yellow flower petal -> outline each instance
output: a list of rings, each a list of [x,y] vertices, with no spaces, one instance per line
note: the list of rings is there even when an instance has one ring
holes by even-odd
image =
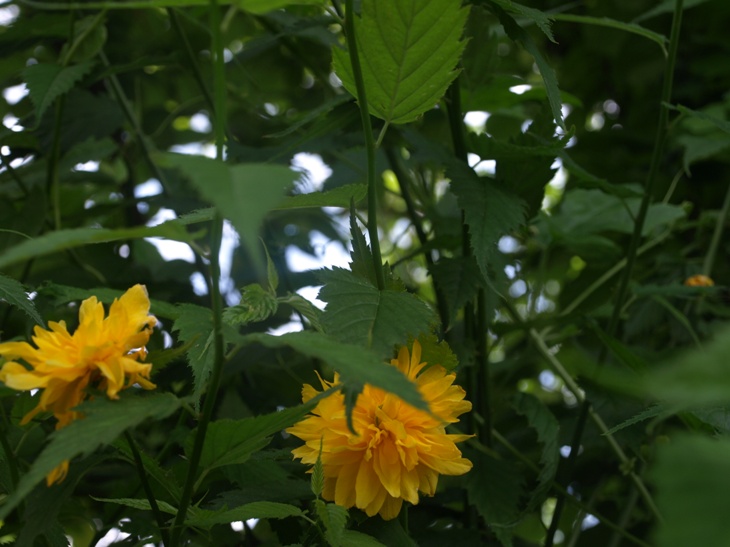
[[[97,388],[104,389],[109,398],[118,398],[118,392],[135,384],[149,390],[155,387],[149,380],[151,365],[139,362],[147,356],[144,346],[149,342],[150,328],[158,322],[149,312],[150,303],[144,285],[135,285],[113,303],[105,319],[103,305],[93,296],[83,301],[79,310],[79,326],[73,334],[69,333],[65,323],[48,321],[48,331],[36,325],[32,337],[35,347],[25,342],[6,342],[0,344],[0,355],[8,359],[0,371],[0,380],[9,387],[20,390],[42,389],[38,403],[23,419],[21,424],[26,423],[39,413],[48,411],[52,412],[57,421],[56,429],[62,428],[82,416],[75,408],[87,397],[86,388],[91,383]],[[68,462],[64,462],[46,476],[48,484],[63,481],[68,470]]]
[[[426,369],[427,363],[422,363],[420,345],[415,341],[412,354],[405,348],[401,348],[398,357],[390,362],[412,380],[430,406],[431,413],[414,408],[394,395],[366,384],[353,409],[353,422],[357,435],[353,434],[347,426],[343,394],[337,393],[321,401],[308,417],[286,430],[306,443],[291,453],[307,465],[313,465],[321,454],[325,480],[322,497],[348,508],[355,506],[370,516],[378,514],[386,520],[397,517],[404,500],[417,505],[420,493],[431,496],[435,494],[439,474],[460,475],[471,469],[471,462],[463,457],[456,444],[472,437],[468,435],[450,435],[445,432],[444,424],[458,421],[458,416],[471,409],[471,404],[464,400],[465,390],[453,385],[455,377],[436,364]],[[307,401],[321,393],[309,385],[304,385],[302,392],[303,401]],[[336,374],[333,383],[319,378],[323,391],[340,381]]]

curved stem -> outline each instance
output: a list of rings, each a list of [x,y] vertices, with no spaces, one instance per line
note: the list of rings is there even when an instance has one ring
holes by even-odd
[[[193,493],[208,426],[211,420],[217,397],[225,355],[222,318],[222,299],[220,291],[220,266],[219,259],[223,228],[223,218],[217,209],[212,224],[211,236],[210,281],[213,318],[214,352],[213,367],[189,462],[186,479],[174,523],[171,538],[172,547],[179,546],[187,512]],[[218,1],[210,0],[210,19],[214,68],[215,129],[217,160],[224,161],[223,155],[225,138],[225,71],[222,39],[220,29],[220,15]]]
[[[713,234],[707,253],[703,262],[702,270],[702,274],[711,277],[714,264],[720,244],[725,223],[727,221],[730,210],[730,186],[726,193],[723,205],[718,219]]]
[[[355,16],[353,5],[353,0],[346,0],[345,31],[349,55],[351,62],[365,139],[367,159],[368,211],[368,230],[377,284],[380,290],[385,289],[385,281],[378,233],[377,216],[377,197],[375,163],[375,146],[366,93],[359,56],[357,50],[357,41],[354,22]]]
[[[667,131],[669,109],[667,105],[670,104],[674,71],[676,62],[683,9],[683,0],[676,0],[669,45],[669,55],[665,68],[663,85],[660,102],[660,114],[648,176],[645,184],[644,193],[634,227],[627,254],[627,263],[622,275],[616,296],[613,311],[607,330],[608,337],[614,336],[620,319],[620,314],[632,274],[642,233],[662,158]],[[602,362],[605,357],[605,350],[603,350],[599,362]]]

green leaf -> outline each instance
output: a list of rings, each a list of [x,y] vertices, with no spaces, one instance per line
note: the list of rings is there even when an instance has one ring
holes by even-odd
[[[532,55],[543,79],[554,120],[562,129],[566,129],[563,118],[561,108],[561,97],[555,72],[545,59],[532,38],[524,29],[520,27],[514,19],[500,7],[492,4],[491,8],[498,17],[508,36],[513,40],[521,43],[526,50]]]
[[[146,499],[124,498],[102,498],[92,497],[97,501],[112,503],[139,510],[146,511],[150,511],[151,507],[149,501]],[[161,500],[157,500],[158,506],[161,511],[173,515],[177,514],[177,509],[173,506],[166,502]]]
[[[283,200],[284,193],[293,183],[299,175],[285,166],[264,164],[250,164],[230,165],[205,157],[167,153],[159,156],[161,164],[179,169],[192,183],[204,199],[218,208],[223,216],[230,220],[248,249],[252,258],[259,269],[263,269],[260,256],[256,251],[258,247],[258,230],[265,215]]]
[[[676,4],[676,0],[664,0],[657,5],[641,15],[635,18],[634,22],[642,21],[666,13],[671,13],[674,11]],[[685,10],[702,4],[710,0],[684,0],[683,10]]]
[[[193,373],[194,386],[193,395],[196,406],[198,405],[208,379],[212,371],[214,359],[213,342],[213,317],[210,309],[190,304],[182,304],[178,306],[179,314],[173,325],[172,330],[179,332],[180,341],[191,345],[187,353],[188,363]]]
[[[264,249],[266,257],[267,263],[267,279],[269,286],[269,290],[271,294],[275,296],[279,283],[279,277],[277,272],[276,267],[271,258],[268,251],[264,243]]]
[[[393,0],[386,2],[362,1],[362,16],[355,18],[357,45],[370,112],[388,123],[405,123],[412,121],[435,105],[458,73],[455,69],[465,45],[461,38],[468,12],[458,0]],[[357,96],[356,88],[348,53],[336,48],[333,52],[335,72],[352,95]]]
[[[255,518],[260,519],[281,519],[289,517],[304,517],[305,513],[300,509],[292,505],[282,503],[267,501],[258,501],[234,508],[222,511],[208,511],[200,509],[194,509],[186,521],[186,525],[206,529],[218,524],[227,524],[237,521],[244,521]]]
[[[200,466],[204,474],[218,467],[243,463],[254,453],[265,447],[270,441],[271,436],[294,424],[300,420],[315,407],[320,400],[335,391],[328,391],[303,404],[274,413],[240,420],[220,420],[213,422],[209,425],[201,458]],[[186,452],[191,452],[194,436],[192,431],[186,444]]]
[[[52,298],[57,305],[63,304],[73,301],[80,301],[95,295],[99,301],[105,304],[111,304],[114,300],[119,298],[123,295],[125,291],[111,289],[103,287],[99,288],[83,289],[58,284],[50,282],[46,282],[37,288],[39,293]],[[175,320],[180,314],[178,307],[169,303],[151,299],[151,313],[157,316]]]
[[[730,534],[730,522],[725,511],[730,504],[730,442],[727,438],[713,439],[696,436],[683,435],[673,439],[671,443],[661,447],[658,451],[656,464],[649,474],[656,486],[656,502],[663,517],[656,530],[656,539],[659,547],[685,547],[689,545],[726,545]]]
[[[324,469],[321,458],[323,440],[320,440],[320,451],[317,459],[312,469],[311,482],[311,489],[316,498],[320,498],[324,487]]]
[[[110,444],[123,432],[149,418],[162,419],[170,415],[180,407],[181,401],[169,393],[143,396],[124,395],[118,400],[112,401],[102,397],[85,403],[78,408],[85,414],[85,418],[73,422],[67,426],[51,434],[49,443],[33,464],[28,472],[21,478],[15,491],[8,497],[0,508],[0,519],[4,519],[36,484],[43,480],[47,474],[62,462],[83,454],[90,454],[100,446]]]
[[[64,44],[60,55],[64,62],[64,64],[70,61],[86,61],[91,59],[96,56],[105,44],[107,37],[107,32],[106,28],[103,24],[105,17],[105,11],[93,16],[88,16],[75,21],[73,31],[73,42]]]
[[[55,64],[37,63],[26,68],[23,72],[23,77],[27,84],[29,95],[35,107],[36,125],[38,123],[49,106],[60,96],[68,92],[74,85],[90,71],[93,65],[92,61],[86,61],[81,63],[65,67]]]
[[[658,417],[663,418],[675,414],[676,410],[667,405],[661,404],[655,404],[632,417],[624,421],[607,431],[604,435],[612,435],[618,431],[651,418]]]
[[[558,19],[555,15],[548,16],[547,14],[534,8],[527,7],[510,0],[489,0],[490,3],[498,5],[501,9],[518,16],[526,18],[534,22],[551,42],[556,43],[551,29],[552,19]]]
[[[413,383],[396,368],[382,362],[376,355],[360,346],[343,343],[322,334],[309,332],[296,332],[277,336],[262,334],[248,334],[242,339],[260,343],[267,347],[274,348],[288,346],[305,355],[322,360],[342,375],[343,379],[359,384],[369,384],[395,394],[416,408],[427,410],[427,406]]]
[[[501,236],[515,229],[525,221],[525,204],[517,197],[490,179],[477,176],[469,167],[464,164],[460,166],[452,165],[447,172],[451,179],[451,186],[460,206],[464,211],[465,220],[469,228],[471,246],[484,279],[488,281],[493,276],[492,263],[497,250],[497,245]]]
[[[560,458],[559,445],[559,425],[557,420],[545,405],[532,395],[519,392],[515,396],[514,405],[516,411],[527,418],[529,424],[537,433],[538,441],[543,445],[540,458],[540,471],[538,475],[538,484],[533,491],[527,506],[523,513],[526,514],[531,512],[544,502],[556,475]]]
[[[428,332],[434,317],[432,310],[416,296],[406,292],[386,289],[381,292],[367,281],[358,277],[348,270],[336,268],[320,271],[318,275],[325,285],[320,291],[319,298],[328,303],[322,318],[322,324],[328,334],[341,341],[370,348],[379,356],[391,356],[395,345],[405,345],[410,336],[416,336],[423,332]]]
[[[635,34],[648,39],[656,43],[666,55],[666,47],[668,43],[668,39],[663,35],[645,28],[635,23],[627,23],[606,17],[596,17],[562,13],[552,15],[553,20],[571,22],[597,26],[602,26]]]
[[[37,311],[33,302],[29,297],[21,283],[7,276],[0,274],[0,299],[4,300],[10,305],[18,307],[36,323],[45,328],[45,323]]]
[[[104,243],[116,241],[152,237],[160,237],[176,241],[186,242],[191,241],[191,237],[178,221],[172,220],[153,227],[144,227],[113,229],[93,228],[86,228],[59,230],[47,233],[32,240],[25,241],[9,249],[0,255],[0,270],[10,265],[25,261],[56,252],[95,243]]]
[[[321,5],[325,3],[324,0],[231,0],[232,4],[245,11],[256,14],[262,14],[291,5]]]
[[[319,332],[323,332],[323,328],[321,324],[322,311],[308,300],[298,294],[290,294],[279,298],[279,303],[286,304],[293,308],[309,321],[312,328]]]
[[[147,475],[153,479],[171,495],[173,500],[178,501],[181,494],[181,488],[172,470],[163,469],[155,459],[148,455],[145,451],[141,450],[140,455]],[[126,440],[118,439],[113,445],[131,465],[136,465],[135,460],[130,447]]]
[[[341,537],[341,545],[349,547],[385,547],[384,544],[371,536],[352,530],[344,530]]]
[[[518,506],[523,487],[523,479],[518,470],[510,461],[495,459],[485,454],[479,454],[469,458],[475,463],[466,481],[466,489],[468,493],[469,503],[475,507],[486,523],[492,530],[503,545],[511,547],[512,528],[516,523],[519,516]]]
[[[448,371],[453,371],[458,365],[458,360],[449,345],[445,340],[439,341],[433,333],[419,335],[418,340],[422,348],[421,357],[421,361],[433,365],[439,365]]]
[[[278,308],[278,300],[274,294],[255,283],[242,288],[241,295],[241,300],[239,304],[234,306],[229,307],[224,310],[224,320],[229,324],[234,326],[245,325],[250,323],[263,321],[275,314]]]
[[[596,323],[590,325],[592,330],[598,336],[601,341],[619,361],[625,365],[628,369],[638,373],[648,370],[649,366],[647,362],[627,346],[618,340],[604,332]]]
[[[301,208],[322,207],[335,207],[348,208],[353,200],[356,204],[363,200],[367,193],[367,186],[363,184],[350,184],[335,188],[331,190],[320,192],[313,192],[305,194],[299,194],[292,196],[287,196],[274,210],[284,210]]]
[[[677,143],[681,145],[684,149],[683,160],[683,165],[686,172],[690,173],[690,166],[695,162],[709,158],[727,150],[730,146],[730,139],[726,134],[719,133],[700,136],[690,135],[681,135],[676,138]]]
[[[348,517],[348,512],[346,508],[332,503],[326,503],[319,499],[315,501],[315,507],[319,520],[324,524],[325,530],[325,537],[328,543],[332,547],[339,547],[343,546],[343,537]]]

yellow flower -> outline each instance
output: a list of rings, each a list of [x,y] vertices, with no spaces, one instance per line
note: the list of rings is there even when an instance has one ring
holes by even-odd
[[[50,331],[35,326],[33,338],[36,348],[26,342],[6,342],[0,344],[0,353],[7,361],[0,371],[0,380],[9,387],[18,390],[43,389],[38,405],[23,418],[21,425],[26,423],[40,412],[51,411],[57,420],[56,430],[83,416],[73,409],[86,398],[85,388],[90,385],[105,392],[110,399],[117,399],[119,391],[136,384],[148,390],[156,386],[148,380],[152,364],[140,363],[148,356],[144,347],[157,320],[149,314],[150,303],[145,286],[137,284],[111,304],[108,317],[104,317],[104,306],[94,297],[83,300],[79,312],[79,326],[73,334],[69,334],[65,322],[49,322]],[[46,476],[48,485],[62,481],[68,470],[67,460]],[[20,364],[19,359],[29,366]]]
[[[308,417],[286,431],[306,442],[292,452],[305,464],[316,464],[320,449],[325,479],[322,497],[347,508],[355,506],[371,516],[379,513],[386,520],[396,518],[404,500],[417,505],[420,492],[431,497],[435,494],[439,475],[462,475],[471,469],[472,463],[463,457],[455,443],[465,440],[471,436],[447,434],[444,426],[458,421],[458,415],[471,410],[471,403],[464,400],[465,391],[454,384],[455,374],[450,374],[438,364],[425,369],[427,363],[420,362],[421,348],[416,340],[411,356],[406,346],[400,349],[398,358],[390,362],[415,383],[424,400],[429,404],[430,413],[415,408],[394,395],[366,384],[356,403],[353,413],[353,423],[357,436],[349,430],[346,421],[344,397],[340,392],[321,401]],[[304,403],[320,393],[310,385],[304,385],[302,392]],[[324,390],[338,383],[340,377],[336,373],[332,383],[319,378]]]
[[[714,281],[710,277],[701,274],[697,274],[689,277],[684,282],[684,286],[695,287],[710,287],[714,286]]]

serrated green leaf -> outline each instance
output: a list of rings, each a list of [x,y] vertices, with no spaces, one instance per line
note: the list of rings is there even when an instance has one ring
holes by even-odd
[[[258,230],[265,215],[283,200],[285,190],[290,187],[299,175],[287,167],[273,164],[249,164],[229,165],[206,157],[167,153],[158,156],[158,161],[163,165],[177,168],[191,181],[202,197],[219,209],[222,215],[230,220],[248,249],[255,264],[262,272],[263,266],[259,253],[255,252],[258,248]]]
[[[433,311],[415,295],[405,292],[386,289],[381,292],[367,281],[356,276],[350,271],[338,268],[323,270],[317,274],[325,284],[318,297],[328,303],[322,318],[322,324],[328,334],[341,341],[370,348],[379,356],[391,356],[395,345],[405,345],[408,338],[430,330],[430,326],[434,319]]]
[[[472,256],[468,257],[443,258],[431,268],[431,273],[446,301],[449,312],[449,324],[455,319],[459,311],[469,302],[475,300],[478,290],[488,288],[476,259]]]
[[[173,500],[178,501],[181,494],[181,488],[172,470],[163,469],[158,462],[144,451],[140,449],[140,455],[147,475],[153,479],[171,495]],[[135,460],[130,447],[126,440],[119,439],[114,443],[114,447],[123,455],[130,464],[135,465]]]
[[[447,342],[444,340],[439,341],[435,334],[430,333],[421,335],[417,338],[421,346],[421,361],[433,365],[439,365],[448,371],[453,371],[458,365],[458,360]]]
[[[360,278],[368,281],[372,286],[377,287],[377,276],[374,267],[373,255],[357,222],[356,210],[351,202],[350,207],[350,225],[352,250],[350,254],[351,260],[349,264],[351,272]]]
[[[316,498],[320,498],[322,492],[324,487],[324,470],[321,458],[322,448],[322,440],[320,443],[320,451],[317,459],[312,469],[311,481],[310,481],[312,493],[314,494]]]
[[[468,13],[459,0],[393,0],[386,2],[368,0],[362,2],[362,16],[355,18],[357,44],[370,112],[389,123],[406,123],[414,120],[437,103],[457,74],[456,67],[465,45],[461,38]],[[335,71],[349,93],[357,96],[350,60],[347,52],[335,48],[333,55]]]
[[[181,304],[178,309],[179,314],[173,323],[172,332],[178,331],[180,340],[187,344],[191,344],[187,354],[188,363],[193,373],[194,385],[193,395],[196,406],[198,405],[206,383],[212,371],[214,359],[213,342],[213,317],[210,309],[190,304]]]
[[[278,310],[278,300],[275,295],[265,289],[260,285],[256,283],[242,288],[241,295],[241,300],[239,304],[234,306],[229,307],[224,310],[224,320],[229,324],[234,326],[245,325],[250,323],[263,321],[273,315]]]
[[[0,274],[0,299],[5,300],[7,303],[20,309],[34,321],[45,328],[45,323],[37,311],[33,302],[29,297],[21,283],[7,276]]]
[[[55,64],[37,63],[26,68],[23,72],[23,77],[27,84],[29,95],[35,107],[36,124],[38,123],[49,106],[60,96],[66,93],[82,78],[90,71],[93,65],[92,61],[86,61],[81,63],[65,67]]]
[[[538,482],[523,513],[526,514],[531,512],[544,502],[551,487],[557,471],[560,458],[559,447],[559,425],[557,420],[544,404],[534,397],[528,394],[517,392],[514,404],[516,412],[526,417],[530,426],[536,431],[539,443],[543,444],[540,459],[540,471],[538,475]]]
[[[520,514],[518,507],[523,488],[523,478],[517,468],[509,461],[495,459],[485,454],[479,454],[475,457],[470,457],[474,464],[466,482],[466,489],[468,493],[469,503],[475,507],[480,515],[504,546],[511,547],[512,543],[512,529]]]
[[[484,278],[487,282],[492,276],[492,262],[501,236],[517,228],[525,219],[525,205],[519,198],[488,178],[478,177],[466,164],[462,166],[453,166],[447,173],[451,178],[451,186],[460,206],[464,211],[465,220],[469,228],[472,250]]]
[[[220,420],[213,422],[209,425],[201,458],[200,466],[204,473],[216,468],[224,466],[243,463],[254,453],[265,447],[270,441],[271,436],[294,424],[311,411],[322,398],[330,395],[333,391],[328,391],[303,404],[274,413],[240,420]],[[186,452],[191,452],[194,436],[193,431],[186,444]]]
[[[343,537],[348,517],[348,512],[346,508],[332,503],[326,503],[319,499],[315,501],[315,506],[318,518],[324,524],[325,530],[325,537],[328,543],[332,547],[339,547],[343,546]]]
[[[178,221],[172,220],[153,227],[141,227],[116,229],[86,228],[59,230],[47,233],[32,240],[25,241],[10,248],[0,255],[0,270],[8,266],[52,253],[95,243],[104,243],[116,241],[152,237],[160,237],[176,241],[189,242],[192,238]]]
[[[658,449],[655,467],[649,473],[656,487],[656,502],[664,519],[657,525],[656,534],[657,544],[661,547],[684,547],[688,545],[726,545],[730,534],[730,522],[725,511],[730,503],[730,442],[726,439],[711,439],[706,437],[683,435]]]
[[[521,43],[526,50],[532,55],[543,79],[553,117],[558,126],[565,130],[565,126],[562,114],[561,105],[561,96],[555,72],[551,66],[546,61],[532,37],[523,29],[516,22],[505,10],[498,6],[493,4],[491,8],[497,16],[505,30],[506,34],[513,40]]]
[[[119,400],[113,401],[103,398],[99,398],[84,403],[79,409],[86,417],[73,422],[67,426],[51,434],[49,443],[33,464],[28,472],[21,478],[15,491],[8,497],[0,508],[0,519],[5,518],[37,483],[44,479],[46,475],[64,460],[69,460],[78,455],[89,454],[102,445],[110,444],[123,432],[149,418],[162,419],[170,415],[180,407],[181,401],[170,393],[143,396],[123,395]]]
[[[97,14],[98,15],[84,17],[74,22],[73,35],[73,42],[64,44],[60,56],[64,63],[86,61],[95,57],[104,45],[107,38],[107,32],[106,28],[103,24],[106,12],[105,11]]]
[[[306,332],[297,332],[276,336],[261,334],[248,334],[242,339],[260,343],[267,347],[274,348],[288,346],[305,355],[322,360],[340,373],[343,379],[356,384],[369,384],[395,394],[416,408],[427,410],[427,406],[414,384],[407,379],[397,368],[387,365],[374,354],[362,347],[340,342],[320,333]]]
[[[218,524],[227,524],[237,521],[244,521],[255,518],[260,519],[281,519],[289,517],[302,517],[306,514],[299,508],[289,504],[267,501],[258,501],[234,508],[222,511],[208,511],[200,509],[196,509],[193,515],[189,516],[185,525],[206,529]]]

